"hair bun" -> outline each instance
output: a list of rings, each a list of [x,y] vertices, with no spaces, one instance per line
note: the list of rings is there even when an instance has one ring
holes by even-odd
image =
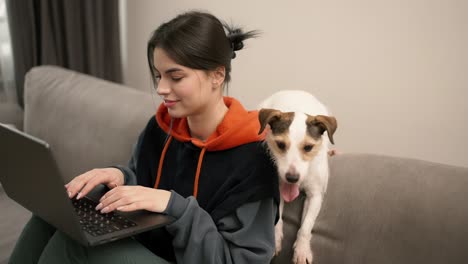
[[[236,53],[234,52],[240,50],[245,47],[244,46],[243,41],[249,38],[253,38],[257,36],[259,32],[255,31],[243,32],[244,31],[240,28],[235,28],[226,24],[224,24],[225,29],[226,27],[227,33],[227,37],[230,42],[232,51],[232,58],[236,58]]]
[[[233,49],[233,51],[241,50],[244,46],[243,41],[244,39],[242,35],[243,34],[241,29],[236,29],[231,32],[229,32],[227,36],[231,43],[231,45]]]

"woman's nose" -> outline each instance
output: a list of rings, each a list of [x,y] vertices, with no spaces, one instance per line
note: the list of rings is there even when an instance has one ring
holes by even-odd
[[[158,81],[156,91],[158,95],[166,95],[170,93],[170,87],[166,81],[162,78]]]

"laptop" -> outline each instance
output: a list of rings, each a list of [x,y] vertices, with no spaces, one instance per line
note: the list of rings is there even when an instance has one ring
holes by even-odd
[[[174,221],[172,217],[166,215],[142,210],[129,213],[117,212],[102,214],[94,209],[99,199],[108,189],[103,185],[96,187],[90,194],[78,200],[69,198],[64,186],[66,178],[60,173],[49,144],[39,139],[15,129],[0,124],[0,181],[7,195],[12,199],[30,211],[72,238],[86,246],[94,246],[137,234],[146,231],[164,226]]]

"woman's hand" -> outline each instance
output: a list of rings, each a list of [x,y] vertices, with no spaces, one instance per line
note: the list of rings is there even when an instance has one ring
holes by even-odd
[[[144,210],[161,213],[167,208],[171,194],[171,192],[164,190],[151,188],[140,186],[120,186],[109,191],[100,199],[100,203],[96,208],[96,210],[101,210],[102,213],[107,213],[116,210],[126,212],[138,210]]]
[[[124,184],[124,176],[122,172],[118,169],[114,168],[104,168],[100,169],[94,169],[87,172],[76,177],[65,186],[66,189],[70,198],[74,197],[77,195],[76,199],[80,199],[82,197],[86,195],[95,187],[99,184],[105,184],[108,188],[112,189],[116,187]]]

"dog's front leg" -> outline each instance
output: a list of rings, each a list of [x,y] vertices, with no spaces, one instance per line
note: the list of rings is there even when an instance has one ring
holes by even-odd
[[[294,245],[294,251],[293,262],[299,264],[312,263],[313,257],[311,248],[310,243],[312,236],[312,229],[315,223],[317,217],[320,210],[323,199],[323,194],[317,191],[317,194],[307,193],[306,195],[306,199],[304,203],[304,208],[301,226],[297,234],[297,238]]]
[[[275,227],[275,255],[278,255],[280,252],[282,248],[283,230],[283,222],[282,218],[283,212],[284,202],[282,197],[280,197],[279,212],[279,219]]]

